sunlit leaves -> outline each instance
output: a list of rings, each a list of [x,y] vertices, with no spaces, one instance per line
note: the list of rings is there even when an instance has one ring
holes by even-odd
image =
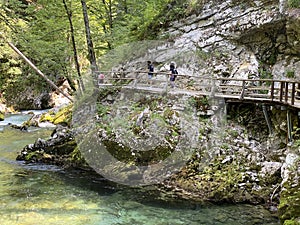
[[[2,30],[11,41],[47,76],[54,81],[59,77],[66,76],[77,78],[74,63],[73,50],[71,41],[70,26],[67,13],[62,0],[46,0],[28,1],[25,5],[22,1],[16,0],[1,2],[0,9],[0,21]],[[97,58],[114,48],[125,43],[136,41],[146,29],[156,18],[169,1],[165,0],[86,0],[90,25],[91,33]],[[80,66],[83,74],[89,67],[87,46],[86,43],[81,1],[79,0],[64,0],[71,13],[71,17],[74,28],[74,32]],[[32,85],[36,84],[43,86],[38,78],[33,70],[21,60],[19,58],[19,64],[20,70],[11,69],[11,71],[16,73],[14,79],[23,79],[16,75],[22,71],[25,78],[32,80],[28,83]],[[9,54],[1,57],[7,58],[11,58],[11,49]],[[2,78],[7,73],[2,71]],[[11,63],[6,65],[14,67]],[[11,77],[8,73],[6,77]]]

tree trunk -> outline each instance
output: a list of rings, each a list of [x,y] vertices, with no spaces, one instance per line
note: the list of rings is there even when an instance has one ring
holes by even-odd
[[[58,87],[49,79],[30,61],[26,56],[11,43],[9,42],[7,42],[10,47],[19,55],[36,71],[41,77],[45,79],[47,83],[58,91],[62,94],[72,102],[74,101],[70,98],[70,96],[65,93]]]
[[[83,0],[81,0],[82,7],[83,11],[84,21],[85,25],[86,35],[88,50],[89,60],[91,65],[91,69],[93,77],[96,78],[96,73],[98,70],[93,44],[90,31],[89,22],[87,11],[87,6],[85,1]]]
[[[70,26],[70,30],[72,42],[73,47],[74,59],[77,72],[78,76],[78,80],[77,80],[79,87],[79,89],[81,92],[84,91],[84,85],[81,74],[80,69],[80,67],[78,59],[76,44],[75,39],[74,33],[74,29],[72,21],[72,15],[71,11],[69,11],[67,6],[65,0],[63,0],[63,2],[68,18]]]

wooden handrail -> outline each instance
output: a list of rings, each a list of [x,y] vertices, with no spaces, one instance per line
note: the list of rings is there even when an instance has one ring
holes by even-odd
[[[242,81],[259,82],[287,82],[292,84],[293,83],[299,84],[299,90],[300,88],[300,81],[291,80],[269,79],[262,79],[256,78],[252,79],[240,78],[235,78],[221,77],[213,78],[209,76],[199,76],[187,74],[177,74],[178,77],[182,76],[183,77],[194,77],[201,80],[201,79],[210,80],[220,80],[235,81],[239,81],[244,82]],[[133,73],[131,74],[137,73],[141,73],[148,74],[149,72],[150,71],[138,70],[134,70],[132,71],[101,71],[101,73],[123,73],[128,74]],[[159,71],[157,72],[151,72],[152,74],[157,75],[168,75],[171,73],[169,72]]]
[[[250,79],[228,78],[223,77],[217,78],[213,78],[206,76],[198,76],[183,74],[178,74],[177,77],[192,77],[198,79],[193,79],[193,81],[198,81],[193,90],[190,90],[188,86],[180,91],[194,92],[194,94],[198,93],[202,95],[214,96],[227,98],[238,99],[241,101],[247,101],[247,100],[263,102],[265,101],[289,105],[293,107],[300,108],[300,81],[290,80],[259,79]],[[114,77],[108,76],[103,79],[109,81],[122,80],[134,81],[127,87],[145,89],[145,81],[149,82],[147,75],[150,71],[135,70],[137,71],[104,71],[101,73],[117,73],[126,75],[131,74],[127,77]],[[151,85],[154,88],[157,83],[164,83],[164,85],[156,86],[156,88],[162,89],[167,92],[170,90],[168,89],[169,83],[169,78],[170,72],[159,71],[157,72],[153,72],[154,75],[161,75],[165,76],[165,79],[151,79]],[[141,79],[141,74],[145,74],[145,79]],[[110,85],[122,85],[121,83],[122,82]],[[104,86],[110,86],[107,82]]]

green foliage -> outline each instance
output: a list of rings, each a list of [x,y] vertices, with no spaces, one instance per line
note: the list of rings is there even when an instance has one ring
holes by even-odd
[[[300,147],[300,140],[296,140],[293,145],[295,147]]]
[[[204,97],[192,97],[188,99],[190,100],[188,100],[190,105],[200,111],[202,111],[207,110],[209,105],[208,99],[205,95]]]
[[[86,166],[87,164],[83,156],[82,155],[80,150],[78,146],[76,146],[76,147],[72,153],[70,155],[70,159],[71,163],[77,165],[77,166],[80,165],[80,166],[84,165]]]
[[[70,40],[69,23],[67,15],[62,1],[50,0],[31,1],[26,3],[18,0],[5,1],[0,5],[1,19],[1,26],[8,37],[14,43],[18,43],[17,46],[44,74],[54,82],[61,77],[66,76],[72,79],[76,79],[72,57],[72,46]],[[108,50],[116,47],[122,44],[136,40],[142,37],[148,39],[152,37],[156,37],[156,33],[160,28],[166,22],[165,17],[169,21],[185,15],[185,6],[189,4],[193,7],[197,7],[197,1],[192,1],[186,4],[186,1],[152,0],[141,1],[143,0],[110,1],[112,0],[98,1],[85,0],[88,6],[89,19],[95,51],[98,56],[104,53]],[[5,45],[5,51],[0,50],[0,70],[1,74],[0,81],[0,85],[1,89],[5,90],[11,100],[14,101],[13,95],[22,92],[26,89],[31,89],[40,91],[50,89],[45,82],[41,80],[31,68],[29,68],[17,55],[12,58],[13,52]],[[75,37],[82,70],[88,67],[85,33],[83,24],[81,2],[77,1],[71,3],[71,1],[66,1],[66,5],[71,12],[75,33]],[[146,45],[143,47],[130,46],[133,57],[137,55],[136,49],[143,51],[150,46]],[[118,54],[118,59],[110,58],[114,62],[126,59],[128,60],[128,53],[123,57],[119,57],[124,48],[117,52]],[[154,28],[159,25],[158,29]],[[25,84],[21,83],[25,80]]]
[[[134,58],[143,56],[147,50],[155,47],[162,43],[159,41],[137,41],[139,42],[134,42],[125,44],[117,47],[114,50],[110,51],[102,57],[101,56],[100,62],[100,66],[103,70],[108,71],[109,71],[116,65],[124,64],[129,61],[134,59]]]
[[[300,225],[300,222],[299,222],[292,220],[285,220],[283,224],[284,225]]]
[[[281,222],[285,224],[298,224],[300,223],[296,220],[297,216],[299,220],[300,210],[300,196],[299,185],[292,187],[285,185],[284,191],[282,192],[280,197],[279,212]]]
[[[60,124],[65,124],[69,126],[71,126],[70,125],[72,118],[72,111],[73,105],[71,104],[67,106],[63,108],[62,108],[56,113],[55,113],[52,111],[50,111],[46,113],[41,116],[40,122],[43,122],[48,121],[55,124],[55,125]]]
[[[171,22],[179,19],[184,17],[187,13],[186,14],[186,10],[189,4],[184,0],[168,0],[170,1],[164,0],[166,1],[162,0],[160,2],[160,8],[156,7],[155,12],[155,14],[153,14],[153,18],[143,25],[142,25],[140,31],[135,33],[139,40],[150,39],[157,39],[157,34],[163,29],[168,27]]]
[[[266,69],[265,70],[262,66],[259,70],[260,79],[273,79],[273,76],[271,72]],[[266,82],[267,87],[268,86],[272,84],[270,82]]]
[[[26,5],[20,1],[15,0],[11,0],[0,6],[0,11],[3,12],[0,22],[6,33],[6,38],[16,45],[17,48],[28,58],[49,78],[54,82],[59,78],[67,75],[68,61],[69,55],[66,29],[67,25],[64,15],[63,7],[55,1],[39,1],[39,3],[30,3]],[[13,105],[20,94],[30,91],[30,95],[38,95],[43,92],[52,90],[48,84],[16,54],[6,45],[0,45],[0,88],[3,92],[8,104]]]
[[[202,49],[197,48],[196,53],[196,54],[199,58],[200,59],[204,61],[210,58],[211,56],[211,54],[202,50]]]
[[[0,111],[0,121],[3,121],[4,120],[4,116],[5,116],[3,112]]]
[[[288,3],[289,7],[294,8],[300,8],[300,0],[288,0]]]
[[[289,78],[295,78],[295,71],[290,71],[290,70],[286,72],[286,77]]]
[[[109,111],[109,108],[108,107],[103,105],[104,104],[98,103],[97,104],[97,114],[102,117],[106,115]]]

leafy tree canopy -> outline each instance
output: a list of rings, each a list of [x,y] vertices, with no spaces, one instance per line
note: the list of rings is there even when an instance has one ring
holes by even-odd
[[[33,90],[41,91],[50,90],[50,87],[29,68],[5,43],[4,39],[12,42],[48,77],[55,82],[58,78],[66,77],[70,80],[75,80],[79,77],[75,68],[74,47],[71,40],[71,34],[70,19],[72,23],[73,34],[75,41],[78,59],[81,71],[84,72],[89,69],[88,52],[86,42],[86,37],[83,17],[82,0],[11,0],[0,2],[0,24],[2,28],[1,34],[0,55],[0,91],[14,95],[31,85]],[[181,0],[108,0],[85,0],[88,10],[89,23],[95,52],[97,58],[109,50],[117,47],[123,44],[138,40],[156,38],[156,32],[163,28],[162,24],[166,23],[165,14],[172,20],[172,16],[177,17],[179,13],[183,14],[184,10],[182,7],[185,1]]]

